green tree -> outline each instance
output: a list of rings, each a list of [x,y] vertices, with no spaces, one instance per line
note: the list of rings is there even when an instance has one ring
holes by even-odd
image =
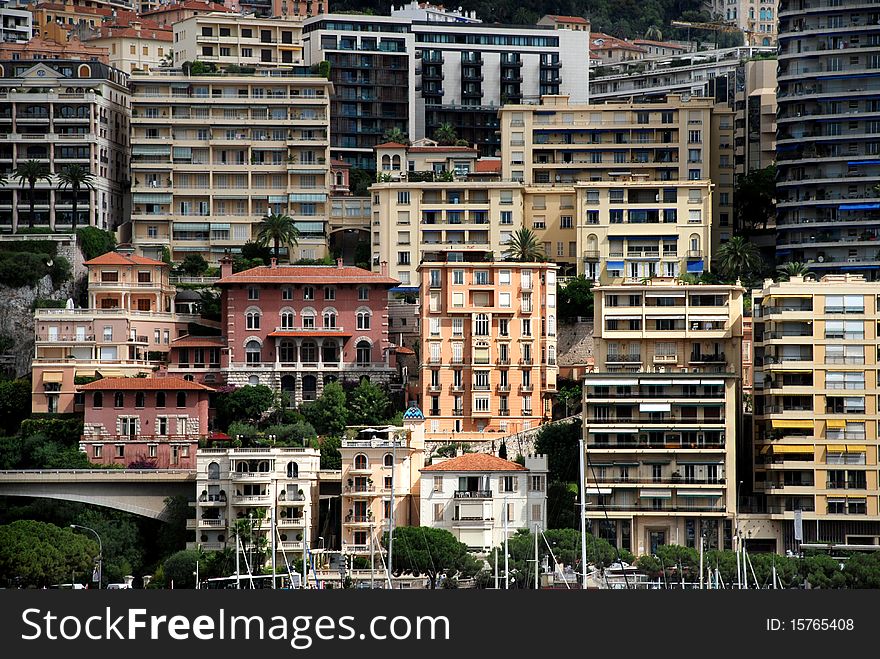
[[[349,171],[349,189],[352,195],[363,197],[369,195],[368,189],[375,181],[375,171],[352,167]],[[369,243],[367,243],[368,252],[366,260],[369,260]]]
[[[644,32],[644,38],[650,40],[662,41],[663,35],[661,28],[656,25],[652,25]]]
[[[159,524],[155,539],[157,548],[160,555],[168,555],[182,547],[186,546],[187,537],[186,520],[195,517],[195,510],[190,506],[187,497],[179,495],[165,499],[165,512],[164,523]]]
[[[70,189],[72,193],[72,217],[71,230],[74,234],[77,230],[79,193],[82,188],[94,190],[94,177],[91,173],[88,168],[76,163],[72,163],[64,166],[57,174],[57,179],[59,186],[59,190]]]
[[[194,277],[201,276],[208,270],[209,264],[200,253],[189,253],[184,259],[179,266],[179,270],[185,274]]]
[[[67,528],[61,528],[53,524],[29,520],[19,520],[0,527],[0,582],[11,585],[38,587],[70,582],[72,575],[79,582],[90,580],[98,551],[98,543]]]
[[[807,264],[800,262],[788,262],[777,267],[778,277],[780,281],[787,281],[794,277],[806,277],[813,274]]]
[[[270,408],[274,399],[272,390],[264,385],[247,385],[228,392],[219,394],[216,401],[217,419],[221,427],[227,427],[234,421],[248,421],[256,424]]]
[[[348,423],[354,425],[371,425],[380,424],[387,421],[391,407],[391,403],[385,391],[377,385],[365,379],[360,382],[351,392],[348,398]]]
[[[112,232],[105,231],[97,227],[91,226],[86,226],[76,230],[77,242],[83,254],[85,260],[90,260],[97,257],[114,250],[116,246],[115,238]]]
[[[586,317],[592,320],[594,307],[593,290],[592,292],[593,282],[582,274],[569,280],[558,290],[558,311],[560,319],[570,320],[579,317]]]
[[[571,423],[556,423],[543,425],[538,432],[535,441],[535,449],[538,454],[542,454],[548,456],[548,481],[575,482],[579,479],[579,442],[582,432],[582,425],[579,419]]]
[[[451,123],[441,123],[434,133],[433,138],[439,145],[446,146],[450,146],[455,145],[458,139],[455,129]]]
[[[221,296],[217,290],[210,288],[202,288],[198,293],[200,298],[199,307],[201,317],[210,320],[220,321],[221,315]]]
[[[37,160],[27,160],[19,165],[12,175],[24,189],[26,183],[29,190],[29,205],[30,211],[28,225],[30,229],[34,228],[35,187],[39,180],[44,180],[51,183],[51,176],[45,166]]]
[[[394,127],[385,131],[383,138],[384,142],[392,142],[409,146],[410,142],[408,135],[398,127]]]
[[[118,583],[123,581],[125,576],[142,573],[144,564],[144,543],[136,520],[130,515],[115,511],[91,508],[85,508],[73,519],[73,523],[94,529],[102,539],[103,558],[102,573],[104,583]],[[80,534],[93,537],[88,531],[76,530]]]
[[[283,214],[270,213],[264,217],[257,227],[257,242],[267,247],[270,243],[274,245],[274,254],[276,259],[280,258],[280,248],[282,244],[286,246],[297,246],[300,233],[290,215]]]
[[[22,421],[30,415],[31,402],[30,381],[22,379],[12,380],[0,381],[0,435],[13,435],[18,432]]]
[[[347,424],[348,414],[346,396],[342,386],[337,382],[330,382],[324,386],[322,394],[314,401],[304,404],[300,409],[303,416],[315,429],[319,435],[341,436]]]
[[[195,550],[182,550],[173,554],[164,561],[163,566],[165,585],[166,588],[170,588],[173,584],[174,589],[191,589],[195,587],[195,577],[196,563],[200,556],[199,552]]]
[[[318,446],[320,453],[320,468],[323,470],[336,470],[341,469],[341,454],[340,450],[342,441],[340,437],[325,437],[320,440]]]
[[[447,530],[424,527],[401,526],[394,529],[394,544],[392,572],[396,573],[421,574],[428,576],[431,590],[436,588],[438,579],[441,575],[447,578],[471,578],[479,572],[480,565],[468,551],[467,546],[459,541]],[[387,549],[389,535],[385,532],[382,543]]]
[[[521,228],[514,232],[507,243],[503,254],[505,259],[509,261],[526,262],[532,262],[543,261],[545,257],[544,251],[535,233],[531,230],[527,228]]]
[[[762,169],[755,170],[737,178],[734,194],[734,218],[740,231],[748,232],[766,228],[769,221],[775,218],[776,210],[775,205],[776,171],[775,164]]]
[[[741,236],[735,236],[721,246],[717,253],[719,267],[723,276],[731,280],[737,279],[750,280],[758,277],[763,267],[763,261],[758,247],[747,239]]]

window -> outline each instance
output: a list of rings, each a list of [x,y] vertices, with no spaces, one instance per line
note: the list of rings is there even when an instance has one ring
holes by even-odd
[[[478,396],[474,398],[474,410],[477,412],[489,412],[489,398],[486,396]]]
[[[521,335],[528,337],[532,335],[531,319],[522,319],[522,330]]]
[[[184,391],[179,391],[177,394],[177,408],[185,408],[187,405],[187,393]]]
[[[313,329],[316,327],[315,323],[316,315],[313,309],[304,309],[302,313],[302,327],[305,329]]]
[[[545,489],[544,485],[544,481],[545,477],[542,475],[534,475],[530,477],[530,491],[542,492]]]
[[[93,394],[93,408],[99,409],[103,407],[103,392],[98,391]]]
[[[433,476],[433,492],[442,492],[443,488],[443,476]]]
[[[145,408],[145,392],[136,392],[135,399],[135,408]]]
[[[398,191],[397,196],[397,204],[410,204],[410,191]]]
[[[367,365],[371,363],[372,359],[372,347],[370,343],[362,339],[356,346],[356,353],[357,363],[360,365]]]
[[[293,300],[293,289],[290,287],[283,287],[282,290],[282,300]]]
[[[489,336],[489,319],[487,314],[477,314],[474,319],[473,334],[476,336]]]
[[[363,454],[357,454],[354,458],[353,464],[355,470],[365,470],[369,468],[369,464],[367,456]]]
[[[255,340],[251,340],[245,345],[246,357],[246,362],[249,364],[259,364],[261,361],[261,346],[259,342]]]
[[[392,453],[386,453],[383,457],[383,467],[390,468],[394,466],[394,459]]]
[[[370,320],[371,318],[371,313],[365,310],[357,311],[357,330],[369,330],[371,326]]]
[[[358,300],[364,301],[365,300],[369,300],[369,287],[363,286],[358,288]]]
[[[259,311],[248,311],[246,314],[246,328],[249,330],[260,330],[260,315]]]
[[[294,312],[287,310],[281,312],[280,316],[281,322],[281,330],[292,330],[294,327]]]
[[[324,287],[324,300],[330,301],[335,300],[335,288],[327,286],[328,287]]]
[[[248,300],[259,300],[259,294],[260,292],[258,287],[248,287]]]
[[[315,294],[314,287],[310,286],[305,286],[303,289],[303,300],[315,300]]]
[[[445,507],[443,503],[434,503],[433,516],[434,521],[444,521],[444,508]]]
[[[517,491],[517,482],[518,478],[515,476],[503,476],[499,478],[499,488],[501,492],[511,493]]]
[[[159,391],[156,395],[156,408],[164,408],[166,405],[166,396],[165,392]]]
[[[117,391],[114,395],[114,408],[122,408],[124,405],[124,393]]]

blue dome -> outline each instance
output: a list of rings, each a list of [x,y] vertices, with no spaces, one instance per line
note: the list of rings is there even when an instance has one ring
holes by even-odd
[[[415,403],[411,403],[409,408],[404,412],[403,417],[404,420],[424,420],[425,416],[419,408]]]

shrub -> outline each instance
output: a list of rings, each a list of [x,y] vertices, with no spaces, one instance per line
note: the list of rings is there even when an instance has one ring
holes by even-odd
[[[91,226],[88,226],[77,229],[76,233],[78,244],[84,256],[85,260],[90,260],[97,257],[114,250],[116,246],[116,241],[113,233]]]

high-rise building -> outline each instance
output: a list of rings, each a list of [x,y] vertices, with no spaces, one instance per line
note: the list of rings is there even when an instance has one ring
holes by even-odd
[[[731,548],[735,502],[736,432],[741,413],[740,387],[743,302],[744,289],[738,286],[686,285],[672,279],[656,279],[649,282],[595,287],[595,371],[584,378],[584,434],[586,454],[587,521],[593,534],[637,554],[654,553],[659,545],[670,544],[698,547],[702,536],[708,548]]]
[[[267,213],[284,213],[292,216],[300,233],[297,247],[290,249],[290,260],[321,258],[326,255],[326,230],[330,174],[329,141],[329,82],[295,67],[228,74],[222,76],[188,75],[178,70],[135,77],[132,83],[132,239],[143,255],[160,259],[165,247],[176,261],[195,251],[214,263],[228,250],[237,252],[244,242],[255,239],[255,227]]]
[[[854,274],[825,275],[818,281],[796,277],[784,282],[768,282],[753,294],[754,326],[754,483],[757,499],[748,510],[758,518],[751,537],[767,544],[767,550],[799,552],[801,541],[876,546],[880,540],[880,525],[877,434],[878,386],[877,381],[879,284]]]
[[[860,271],[871,281],[880,278],[880,252],[876,244],[880,202],[880,140],[876,135],[880,128],[876,115],[880,108],[880,102],[874,96],[880,88],[880,9],[854,2],[781,0],[779,10],[777,173],[777,260],[807,262],[816,273]]]
[[[0,43],[21,42],[26,42],[30,40],[33,35],[33,16],[31,12],[23,8],[9,8],[9,0],[0,0]]]
[[[556,348],[557,313],[555,265],[537,262],[490,261],[425,262],[418,267],[421,296],[421,396],[427,420],[426,439],[438,441],[489,441],[495,433],[511,434],[537,426],[550,418],[552,399],[555,395],[558,370]]]
[[[0,131],[8,136],[0,144],[0,167],[8,171],[13,170],[26,161],[35,160],[43,165],[47,178],[36,181],[32,216],[28,189],[20,186],[11,178],[0,191],[0,230],[7,232],[31,225],[56,229],[71,226],[73,217],[73,191],[59,188],[56,177],[67,165],[76,164],[89,171],[93,178],[92,187],[81,189],[77,197],[77,225],[114,229],[125,216],[125,184],[129,177],[127,160],[129,109],[128,76],[102,62],[75,60],[0,60]]]

